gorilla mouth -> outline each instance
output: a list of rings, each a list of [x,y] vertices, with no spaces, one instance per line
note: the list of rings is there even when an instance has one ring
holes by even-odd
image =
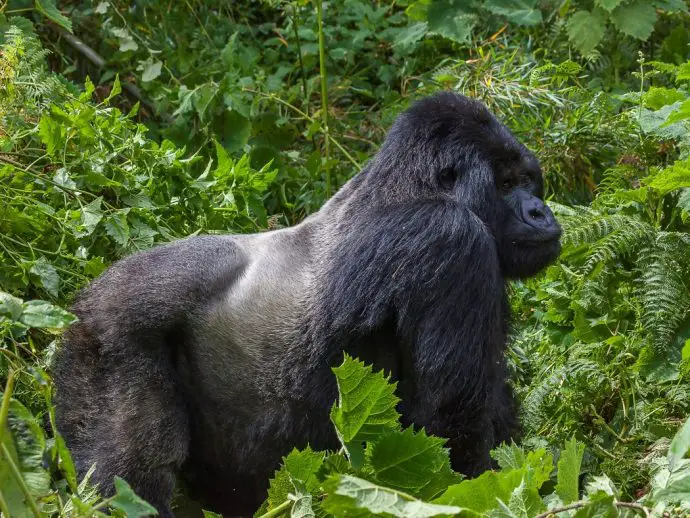
[[[557,243],[559,242],[561,236],[561,232],[555,233],[533,234],[526,238],[520,238],[511,240],[511,245],[519,247],[532,248],[541,247]]]

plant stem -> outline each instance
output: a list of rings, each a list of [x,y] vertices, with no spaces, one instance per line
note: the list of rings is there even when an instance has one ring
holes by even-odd
[[[14,384],[14,379],[16,372],[11,368],[8,373],[5,389],[0,407],[0,443],[2,443],[3,437],[7,422],[10,400]]]
[[[293,501],[287,500],[275,508],[260,516],[257,518],[271,518],[279,516],[283,514],[291,508]]]
[[[304,101],[308,112],[309,102],[307,96],[307,90],[306,75],[303,62],[302,54],[301,43],[298,30],[299,29],[298,20],[298,15],[297,6],[294,2],[292,5],[293,19],[293,27],[296,44],[297,48],[298,58],[300,69],[300,73],[303,91]]]
[[[578,501],[568,505],[556,508],[538,515],[534,518],[547,518],[556,514],[585,507],[592,502],[586,501]],[[646,507],[640,504],[624,502],[613,502],[616,507],[628,508],[641,513],[646,517],[650,516],[650,510]]]
[[[330,198],[331,188],[331,179],[329,161],[329,142],[330,144],[328,121],[328,105],[327,82],[327,74],[325,60],[325,42],[323,28],[322,0],[315,0],[317,12],[317,20],[319,40],[319,54],[320,76],[322,104],[322,129],[325,137],[324,142],[324,151],[326,166],[326,198]]]
[[[24,496],[25,502],[29,507],[34,517],[41,518],[41,514],[19,469],[14,461],[11,457],[7,447],[3,442],[0,446],[0,457],[3,457],[7,464],[13,477],[17,483]]]

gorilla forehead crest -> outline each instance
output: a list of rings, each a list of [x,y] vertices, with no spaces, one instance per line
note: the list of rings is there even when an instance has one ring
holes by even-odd
[[[416,177],[410,180],[425,183],[433,182],[434,169],[458,166],[460,174],[467,174],[478,159],[488,161],[494,165],[498,163],[528,161],[536,164],[536,159],[522,144],[518,142],[507,128],[495,118],[482,102],[451,92],[442,92],[416,102],[397,118],[374,162],[374,169],[382,168],[388,177],[395,176],[397,181],[405,181],[397,171],[409,178],[409,173]]]

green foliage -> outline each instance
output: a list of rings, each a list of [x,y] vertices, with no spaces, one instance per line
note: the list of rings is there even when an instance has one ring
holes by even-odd
[[[687,467],[690,460],[681,459],[690,446],[688,437],[690,425],[686,423],[676,435],[669,447],[667,477],[657,477],[643,503],[622,503],[614,486],[607,477],[593,477],[584,493],[579,486],[584,446],[574,439],[568,441],[560,454],[555,481],[551,478],[554,470],[553,456],[543,448],[527,451],[514,445],[501,447],[493,452],[501,470],[487,472],[472,480],[462,480],[450,470],[448,452],[442,446],[445,441],[410,429],[402,430],[398,427],[380,428],[360,439],[365,453],[362,465],[349,462],[339,453],[328,452],[318,453],[308,448],[301,452],[295,450],[283,459],[283,466],[271,482],[268,500],[255,516],[272,516],[280,510],[319,516],[387,516],[402,517],[467,516],[506,516],[526,518],[570,504],[582,516],[601,516],[604,510],[608,516],[620,516],[625,506],[635,506],[639,509],[663,511],[666,505],[674,506],[685,498],[690,471],[685,469],[679,474],[678,462]],[[339,382],[339,399],[332,412],[340,416],[336,426],[341,437],[344,429],[360,429],[362,414],[342,411],[354,401],[393,402],[391,392],[395,387],[380,373],[374,373],[369,366],[346,356],[342,365],[334,370]],[[357,387],[357,395],[353,396],[352,386]]]
[[[9,516],[47,514],[65,516],[145,515],[152,511],[120,480],[116,497],[103,500],[85,477],[78,480],[69,452],[55,428],[48,367],[62,331],[76,318],[65,310],[80,288],[118,258],[172,239],[202,232],[254,232],[294,223],[316,209],[374,153],[393,117],[415,98],[444,87],[482,99],[540,158],[552,204],[565,228],[562,259],[539,278],[513,284],[511,302],[516,315],[509,362],[521,402],[525,433],[522,445],[504,446],[493,452],[500,469],[467,481],[451,470],[444,440],[399,424],[394,388],[383,374],[349,358],[334,371],[341,395],[330,416],[344,448],[337,452],[293,451],[282,460],[259,514],[303,516],[534,516],[548,511],[569,516],[623,516],[687,512],[689,470],[687,417],[690,413],[690,39],[688,3],[681,0],[570,0],[566,2],[425,0],[323,2],[323,32],[318,28],[315,4],[306,1],[224,2],[160,2],[13,0],[0,6],[0,379],[9,380],[0,413],[0,440],[10,462],[0,462],[0,511]],[[55,25],[75,33],[105,64],[93,67],[82,43],[76,46]]]

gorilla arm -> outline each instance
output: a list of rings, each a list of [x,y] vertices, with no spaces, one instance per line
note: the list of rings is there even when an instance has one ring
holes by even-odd
[[[469,475],[488,467],[488,451],[493,445],[491,402],[496,378],[502,374],[502,355],[505,345],[505,290],[493,236],[474,214],[455,201],[431,201],[388,207],[381,211],[353,218],[357,227],[349,226],[327,260],[330,271],[321,278],[326,282],[320,292],[317,322],[322,322],[320,338],[314,341],[315,353],[320,354],[340,343],[347,349],[357,337],[370,334],[393,318],[398,351],[405,366],[399,374],[406,420],[427,427],[429,431],[451,439],[457,469]]]

